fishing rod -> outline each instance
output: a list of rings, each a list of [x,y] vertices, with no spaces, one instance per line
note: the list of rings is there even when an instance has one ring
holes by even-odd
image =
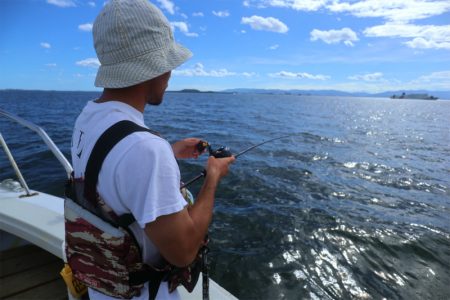
[[[222,146],[215,150],[213,150],[211,146],[208,142],[204,141],[200,141],[196,146],[199,153],[202,153],[206,148],[208,151],[210,156],[214,156],[216,158],[223,158],[233,156],[233,155],[229,147]],[[264,144],[277,140],[300,134],[298,133],[294,133],[273,138],[251,146],[234,155],[235,159],[242,155]],[[206,170],[203,170],[200,174],[193,178],[188,181],[179,188],[182,189],[188,186],[202,177],[206,176]]]

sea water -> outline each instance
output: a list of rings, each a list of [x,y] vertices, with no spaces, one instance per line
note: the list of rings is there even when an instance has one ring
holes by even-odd
[[[172,142],[187,137],[198,137],[209,141],[214,147],[228,146],[236,153],[258,142],[288,134],[293,136],[266,144],[238,158],[217,192],[213,222],[210,228],[210,262],[211,278],[241,299],[449,299],[450,292],[450,101],[432,101],[310,96],[205,93],[167,93],[162,106],[147,107],[144,115],[146,124]],[[70,158],[71,131],[75,120],[86,102],[97,97],[98,93],[68,92],[0,91],[0,108],[20,116],[43,127],[66,156]],[[65,177],[64,170],[35,133],[0,118],[0,130],[31,188],[58,195],[62,194]],[[182,177],[186,181],[201,172],[208,157],[203,156],[196,160],[179,161]],[[5,155],[0,151],[0,179],[14,176]],[[190,187],[193,194],[197,193],[201,185],[201,180]]]

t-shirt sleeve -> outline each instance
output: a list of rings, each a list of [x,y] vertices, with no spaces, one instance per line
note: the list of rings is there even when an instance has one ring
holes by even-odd
[[[145,228],[145,224],[152,222],[159,216],[171,214],[178,212],[184,208],[187,204],[180,192],[180,175],[179,168],[169,143],[164,140],[159,139],[147,139],[136,142],[123,156],[117,166],[115,174],[116,187],[121,201],[125,207],[127,207],[133,215],[141,228]]]

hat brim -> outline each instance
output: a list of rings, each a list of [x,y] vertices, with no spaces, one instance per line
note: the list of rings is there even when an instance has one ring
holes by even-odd
[[[176,43],[172,43],[171,46],[147,53],[129,60],[124,61],[116,64],[106,65],[101,65],[98,70],[95,82],[95,87],[112,88],[122,88],[132,86],[151,79],[170,71],[187,61],[192,55],[191,51],[181,45]]]

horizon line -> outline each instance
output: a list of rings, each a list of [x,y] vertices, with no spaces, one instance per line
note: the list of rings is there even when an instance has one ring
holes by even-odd
[[[270,91],[293,92],[291,91],[299,92],[303,91],[308,92],[335,92],[353,94],[361,94],[374,95],[386,93],[403,92],[415,92],[420,91],[427,92],[450,93],[450,90],[435,90],[419,89],[415,90],[409,89],[405,89],[389,90],[378,92],[351,91],[340,90],[334,89],[288,89],[266,88],[231,88],[220,90],[202,90],[195,88],[185,88],[177,90],[168,90],[165,92],[184,92],[182,91],[190,92],[188,91],[205,93],[212,92],[210,93],[231,92],[235,92],[239,93],[239,90],[245,90],[252,91],[250,90],[261,91]],[[0,88],[0,91],[26,91],[49,92],[102,92],[102,88],[98,88],[97,90],[67,90],[45,89],[34,89],[12,88]]]

